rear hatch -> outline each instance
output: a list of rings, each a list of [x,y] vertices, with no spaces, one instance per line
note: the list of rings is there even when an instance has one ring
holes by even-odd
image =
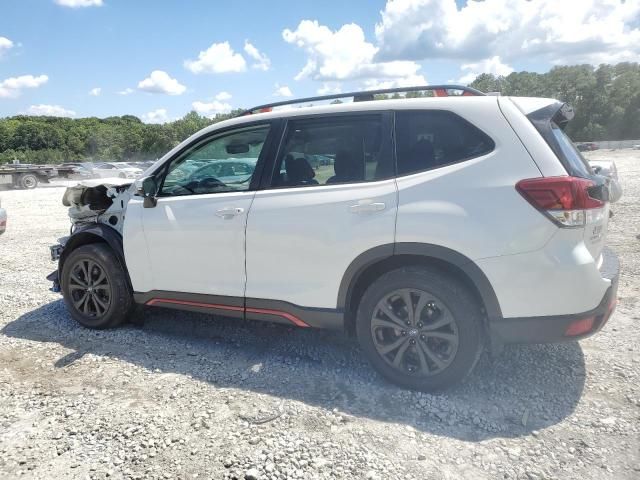
[[[605,245],[609,214],[609,189],[607,179],[594,173],[589,164],[565,132],[565,128],[574,116],[573,109],[566,103],[557,102],[527,114],[528,118],[553,151],[570,176],[588,180],[592,183],[587,189],[587,196],[600,202],[601,206],[594,208],[588,208],[584,210],[584,242],[594,259],[599,259]]]

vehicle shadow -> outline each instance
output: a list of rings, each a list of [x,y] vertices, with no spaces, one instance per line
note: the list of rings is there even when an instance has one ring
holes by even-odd
[[[75,324],[66,311],[61,299],[27,313],[5,326],[1,331],[6,336],[41,342],[54,342],[74,351],[57,360],[55,366],[62,368],[80,359],[88,353],[116,358],[150,370],[181,374],[210,384],[214,387],[235,388],[263,393],[285,400],[294,400],[331,410],[335,408],[349,415],[411,426],[420,431],[471,441],[497,437],[518,437],[560,422],[572,413],[582,394],[585,378],[584,358],[579,343],[509,347],[496,359],[483,358],[467,383],[439,395],[406,391],[389,384],[377,376],[362,358],[356,342],[340,333],[237,320],[162,309],[146,309],[144,327],[128,326],[108,331],[92,331]]]

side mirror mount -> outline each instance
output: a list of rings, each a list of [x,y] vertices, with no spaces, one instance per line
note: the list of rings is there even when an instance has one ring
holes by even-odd
[[[137,187],[137,194],[144,198],[143,205],[144,208],[154,208],[157,204],[157,199],[158,185],[154,176],[149,176],[138,180],[136,187]]]

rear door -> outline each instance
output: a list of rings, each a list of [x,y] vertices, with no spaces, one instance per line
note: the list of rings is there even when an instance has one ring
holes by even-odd
[[[271,172],[262,190],[256,192],[247,223],[247,276],[246,301],[247,309],[266,307],[287,311],[292,306],[335,309],[341,280],[350,263],[363,252],[374,247],[393,244],[397,205],[397,189],[393,178],[394,166],[391,141],[391,113],[368,113],[364,114],[295,118],[289,120]]]

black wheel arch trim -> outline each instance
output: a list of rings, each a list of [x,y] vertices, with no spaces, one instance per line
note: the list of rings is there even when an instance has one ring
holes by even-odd
[[[457,251],[438,245],[415,242],[399,242],[397,243],[378,246],[364,252],[354,259],[345,272],[339,288],[337,303],[337,309],[346,311],[352,293],[360,277],[368,267],[394,256],[411,255],[434,259],[454,265],[464,273],[475,286],[484,305],[488,319],[497,319],[502,318],[500,306],[494,290],[484,272],[470,259]]]
[[[97,223],[79,227],[73,232],[66,242],[58,263],[58,269],[59,279],[62,279],[62,272],[64,263],[73,250],[83,245],[100,242],[105,243],[112,249],[121,265],[126,275],[126,280],[129,287],[132,288],[132,284],[129,275],[125,260],[123,245],[123,240],[121,234],[114,229],[104,224]]]

